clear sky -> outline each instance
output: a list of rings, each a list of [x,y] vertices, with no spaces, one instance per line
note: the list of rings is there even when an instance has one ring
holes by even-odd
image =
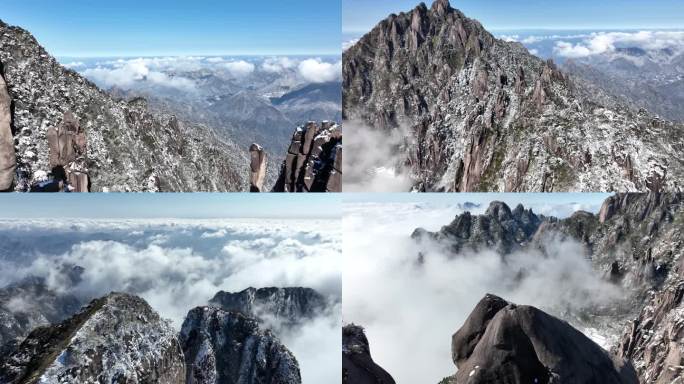
[[[2,0],[0,19],[9,24],[19,26],[30,31],[53,56],[83,57],[106,56],[212,55],[307,54],[336,54],[340,52],[341,30],[341,6],[339,0],[272,0],[248,1],[242,0],[139,0]]]
[[[489,30],[521,29],[661,29],[684,28],[684,3],[680,0],[659,0],[655,1],[637,0],[576,0],[570,1],[548,0],[451,0],[452,7],[459,9],[469,17],[477,19]],[[391,13],[397,13],[413,9],[421,1],[415,0],[343,0],[343,33],[365,33],[381,20]],[[428,6],[433,2],[425,1]]]
[[[269,193],[260,194],[238,193],[197,193],[177,194],[173,193],[151,194],[126,193],[116,194],[81,194],[6,194],[0,197],[0,219],[17,218],[113,218],[122,219],[155,218],[306,218],[341,217],[341,198],[339,194],[291,194]]]

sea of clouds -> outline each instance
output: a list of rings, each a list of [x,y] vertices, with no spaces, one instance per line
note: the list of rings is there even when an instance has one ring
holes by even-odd
[[[220,290],[235,292],[251,287],[278,287],[301,286],[315,289],[328,297],[334,308],[301,327],[279,335],[283,342],[297,356],[305,383],[340,382],[340,354],[342,245],[339,220],[284,220],[270,219],[188,220],[78,220],[72,219],[0,221],[0,287],[28,276],[44,276],[53,289],[89,300],[117,290],[132,293],[145,299],[153,308],[179,328],[189,310],[200,305],[204,305]],[[81,282],[75,285],[61,272],[60,265],[77,265],[84,268]]]
[[[354,323],[365,326],[373,359],[401,383],[437,382],[455,372],[456,368],[451,359],[451,335],[458,330],[477,303],[487,293],[493,293],[515,303],[533,305],[555,314],[608,303],[623,295],[614,286],[605,282],[593,270],[581,245],[570,241],[549,241],[545,254],[535,251],[517,252],[503,259],[496,253],[486,250],[476,253],[468,252],[455,257],[446,253],[441,245],[428,243],[418,244],[409,237],[416,227],[422,227],[434,232],[451,222],[465,207],[450,195],[438,202],[383,202],[347,202],[344,206],[344,251],[345,257],[343,294],[344,298],[343,323]],[[597,212],[601,201],[599,197],[595,203],[571,203],[537,202],[531,205],[536,213],[565,217],[578,209]],[[506,202],[512,207],[522,198],[508,195]],[[487,208],[488,203],[482,203],[470,212],[481,213]],[[419,251],[424,255],[424,264],[418,262]],[[479,201],[488,195],[475,195]],[[520,271],[525,271],[522,281]]]
[[[249,81],[252,76],[289,72],[305,83],[321,83],[341,80],[341,61],[337,58],[328,57],[272,56],[238,57],[218,56],[164,56],[156,57],[97,59],[70,59],[65,57],[62,61],[65,66],[80,73],[103,88],[117,87],[127,90],[143,83],[190,92],[196,90],[198,83],[186,73],[198,71],[209,71],[236,81]]]
[[[531,53],[544,58],[553,58],[559,61],[567,59],[581,59],[615,52],[619,48],[638,48],[648,51],[655,51],[665,49],[671,49],[675,54],[684,52],[684,31],[678,30],[636,30],[614,31],[526,31],[522,30],[501,32],[495,35],[503,40],[519,42],[526,46]]]

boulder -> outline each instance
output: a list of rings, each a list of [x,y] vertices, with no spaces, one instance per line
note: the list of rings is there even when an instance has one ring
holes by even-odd
[[[371,357],[369,345],[367,338],[362,327],[352,324],[343,327],[342,334],[343,349],[342,350],[342,380],[343,384],[394,384],[395,382],[391,375],[373,361]]]
[[[266,153],[260,145],[255,143],[250,146],[250,192],[261,192],[262,190],[266,175],[267,157]]]
[[[458,368],[454,382],[471,384],[486,383],[573,383],[638,384],[636,373],[629,362],[611,355],[569,324],[533,307],[513,304],[493,295],[487,295],[477,305],[462,327],[452,336],[452,355]]]

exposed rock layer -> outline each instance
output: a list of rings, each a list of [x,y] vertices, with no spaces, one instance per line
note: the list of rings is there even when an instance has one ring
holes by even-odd
[[[292,140],[278,179],[273,189],[274,192],[342,192],[342,127],[332,122],[323,122],[319,125],[314,122],[309,122],[303,127],[298,128],[293,135]]]

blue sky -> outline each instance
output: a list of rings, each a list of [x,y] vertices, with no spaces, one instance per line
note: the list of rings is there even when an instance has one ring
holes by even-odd
[[[341,8],[339,1],[322,0],[272,0],[250,1],[222,0],[127,0],[105,1],[79,0],[3,0],[1,19],[10,25],[17,25],[29,31],[55,56],[92,57],[182,55],[335,54],[340,52]]]
[[[213,193],[163,194],[137,194],[133,193],[113,194],[75,194],[5,194],[0,201],[0,219],[19,218],[111,218],[133,219],[140,218],[260,218],[300,218],[341,217],[340,195],[336,194],[259,194],[237,193],[217,194]]]
[[[576,0],[572,1],[516,0],[451,0],[452,7],[458,8],[469,17],[478,19],[489,30],[506,29],[640,29],[680,28],[684,26],[684,6],[681,0],[661,0],[655,1],[633,0]],[[367,32],[378,22],[391,13],[397,13],[410,10],[418,4],[419,0],[343,0],[343,32],[349,34]],[[428,6],[433,2],[425,1]]]

